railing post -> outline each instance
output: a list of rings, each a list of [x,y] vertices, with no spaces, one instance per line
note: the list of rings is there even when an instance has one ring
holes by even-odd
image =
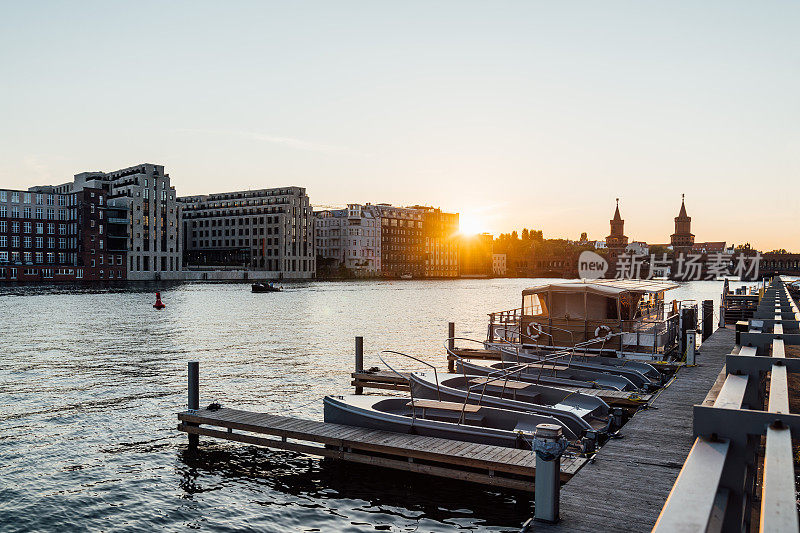
[[[195,361],[188,361],[188,410],[199,410],[199,362]],[[190,452],[196,452],[199,442],[199,435],[188,433],[189,449]],[[193,424],[187,423],[187,425],[195,426],[198,424]]]
[[[490,316],[489,335],[489,342],[494,342],[494,319],[495,321],[494,313],[492,313],[488,316]]]
[[[535,483],[535,502],[534,519],[552,523],[559,521],[560,477],[560,458],[564,450],[561,426],[554,424],[537,424],[534,440],[534,448],[536,452]]]
[[[448,348],[450,353],[447,354],[448,358],[448,372],[453,373],[455,370],[455,362],[452,356],[452,352],[454,351],[455,347],[454,342],[455,344],[455,326],[454,322],[448,322]]]
[[[355,372],[358,373],[363,372],[363,336],[355,336]],[[359,395],[363,394],[363,387],[357,385],[355,388],[355,394]]]

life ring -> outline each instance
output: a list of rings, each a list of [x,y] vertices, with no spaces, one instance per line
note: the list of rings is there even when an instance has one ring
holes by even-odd
[[[543,332],[542,326],[540,324],[531,322],[527,326],[527,332],[529,339],[535,340],[539,338]]]
[[[596,328],[594,332],[596,338],[600,339],[607,340],[611,338],[612,331],[610,327],[606,325],[601,325]],[[601,336],[601,332],[605,332],[605,334]]]

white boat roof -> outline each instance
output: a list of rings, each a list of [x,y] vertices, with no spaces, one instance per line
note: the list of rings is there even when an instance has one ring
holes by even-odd
[[[556,292],[590,292],[609,295],[617,295],[624,292],[637,292],[654,294],[677,288],[678,284],[669,281],[653,280],[619,279],[597,279],[595,280],[575,280],[551,283],[524,289],[522,295],[540,293],[549,291]]]

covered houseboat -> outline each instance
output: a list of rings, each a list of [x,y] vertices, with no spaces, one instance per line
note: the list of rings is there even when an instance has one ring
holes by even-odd
[[[555,282],[523,289],[521,308],[489,314],[488,344],[498,347],[511,344],[526,350],[533,348],[557,350],[573,348],[580,353],[592,353],[605,356],[657,360],[665,359],[678,349],[680,302],[665,303],[664,294],[679,285],[668,281],[599,279],[595,280],[576,280]]]

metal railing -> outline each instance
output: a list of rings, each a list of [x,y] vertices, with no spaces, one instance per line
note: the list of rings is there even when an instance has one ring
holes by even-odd
[[[795,484],[792,439],[800,437],[800,415],[790,413],[788,373],[800,373],[800,358],[786,358],[783,334],[758,332],[749,335],[761,337],[759,347],[741,346],[739,352],[726,357],[726,378],[712,405],[694,405],[694,434],[696,439],[656,523],[654,531],[799,531]],[[772,311],[795,308],[781,280],[774,280],[759,304],[759,310]],[[750,523],[754,512],[753,504],[760,499],[759,524]],[[760,445],[764,438],[762,477],[759,496],[758,476],[761,460]],[[767,382],[769,393],[765,394],[762,380]],[[800,318],[794,313],[794,320],[786,321],[796,323]]]

